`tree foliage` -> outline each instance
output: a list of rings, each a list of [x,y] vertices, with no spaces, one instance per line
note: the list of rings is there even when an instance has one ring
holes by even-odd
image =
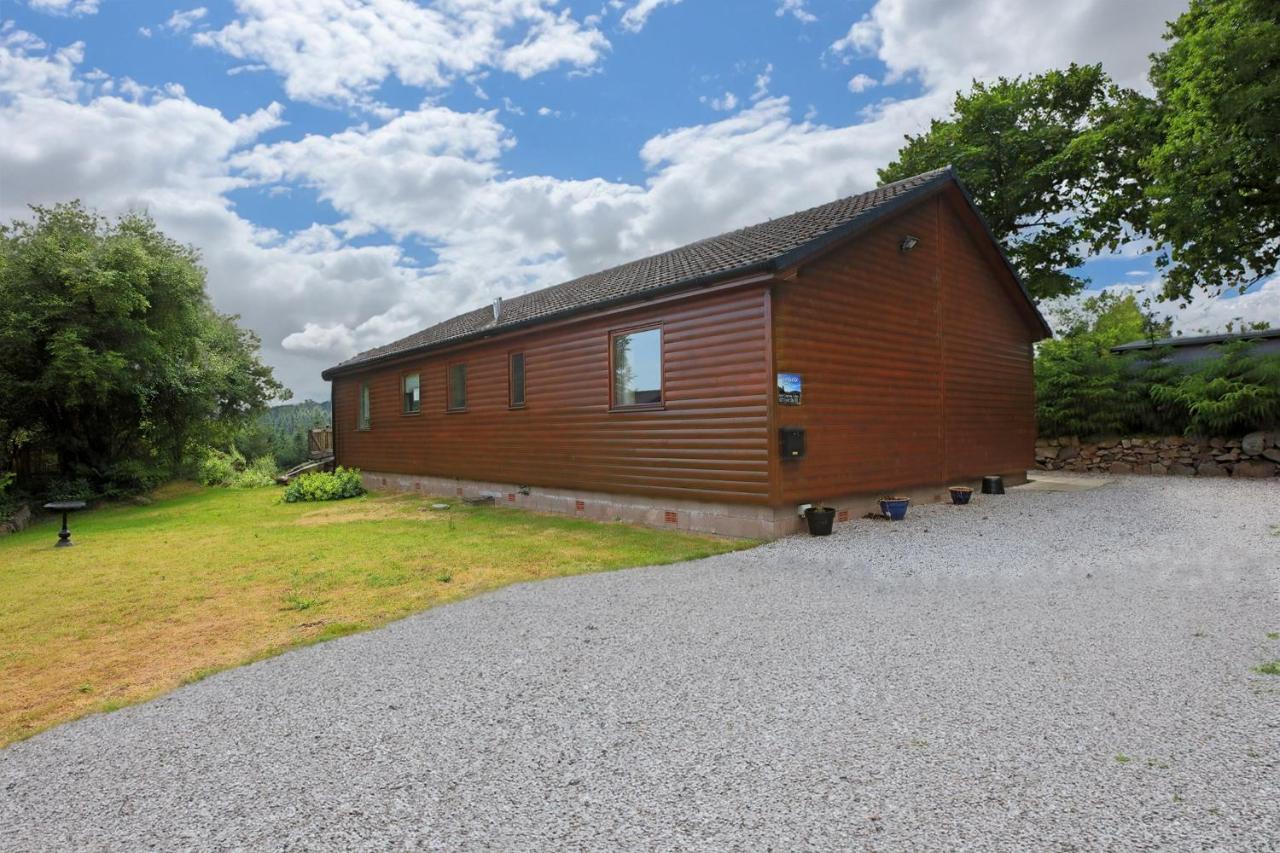
[[[176,470],[192,446],[226,441],[273,398],[288,395],[260,359],[258,338],[210,306],[197,253],[163,235],[148,216],[133,213],[111,223],[76,202],[49,207],[33,207],[34,218],[0,227],[0,453],[36,447],[54,454],[61,477],[86,479],[97,493],[121,493],[143,488]]]
[[[882,184],[951,164],[974,198],[977,205],[1036,300],[1077,292],[1087,281],[1070,273],[1084,263],[1084,250],[1115,246],[1128,235],[1128,207],[1139,204],[1142,195],[1126,180],[1147,148],[1152,121],[1138,121],[1142,96],[1114,85],[1099,65],[1073,66],[1027,78],[1000,78],[992,84],[975,81],[969,92],[956,94],[951,117],[931,122],[928,132],[908,137],[896,160],[878,172]]]
[[[1166,294],[1172,298],[1188,299],[1196,290],[1244,289],[1275,270],[1280,260],[1280,5],[1272,0],[1192,0],[1190,8],[1167,28],[1168,49],[1152,57],[1151,80],[1156,91],[1158,135],[1143,161],[1139,180],[1145,187],[1145,200],[1140,209],[1141,226],[1161,249],[1155,261],[1165,272]]]

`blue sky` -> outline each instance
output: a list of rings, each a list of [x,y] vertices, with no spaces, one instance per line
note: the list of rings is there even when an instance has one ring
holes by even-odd
[[[22,216],[26,205],[78,197],[108,214],[145,207],[166,231],[202,249],[215,304],[260,332],[267,358],[299,396],[325,395],[320,368],[488,301],[868,188],[907,132],[919,132],[973,77],[1031,73],[1072,61],[1101,61],[1120,82],[1142,87],[1147,54],[1158,48],[1164,21],[1182,10],[1180,0],[1117,4],[1096,0],[1053,6],[992,0],[740,0],[597,0],[589,3],[546,0],[238,0],[204,3],[140,0],[8,0],[0,18],[0,216]],[[1231,303],[1205,300],[1179,315],[1188,330],[1218,324],[1236,314],[1280,314],[1280,284]],[[1090,262],[1092,285],[1159,286],[1147,257],[1134,253]]]

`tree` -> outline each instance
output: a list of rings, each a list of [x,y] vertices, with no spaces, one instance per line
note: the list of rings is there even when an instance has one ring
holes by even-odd
[[[1167,409],[1153,407],[1149,398],[1148,377],[1164,377],[1169,367],[1163,363],[1164,352],[1152,353],[1149,359],[1116,356],[1110,349],[1117,345],[1145,338],[1153,340],[1168,335],[1171,321],[1158,322],[1142,311],[1134,295],[1103,291],[1082,301],[1079,307],[1060,311],[1056,323],[1063,331],[1062,336],[1039,344],[1034,367],[1037,401],[1037,418],[1041,435],[1102,435],[1141,427],[1160,431],[1167,421]]]
[[[1157,93],[1160,134],[1142,163],[1146,185],[1141,224],[1159,248],[1156,264],[1164,270],[1166,296],[1187,300],[1198,287],[1215,293],[1227,289],[1244,290],[1275,270],[1280,262],[1280,5],[1271,0],[1192,0],[1189,10],[1168,26],[1165,38],[1172,42],[1165,52],[1152,56],[1151,81]]]
[[[0,226],[0,450],[20,443],[54,453],[61,476],[86,479],[101,494],[121,493],[144,487],[177,469],[190,445],[229,436],[240,423],[262,411],[269,400],[288,395],[260,359],[258,338],[236,325],[236,318],[218,314],[210,305],[197,252],[164,236],[146,215],[130,214],[112,223],[74,202],[50,207],[33,207],[34,219]]]
[[[1155,121],[1143,96],[1114,85],[1098,65],[1074,66],[1028,78],[1001,78],[991,84],[975,81],[969,93],[957,93],[950,118],[932,121],[928,132],[908,137],[896,160],[877,173],[882,184],[950,164],[972,194],[977,205],[1036,300],[1077,292],[1088,282],[1070,273],[1084,262],[1083,250],[1113,248],[1131,235],[1129,210],[1145,203],[1133,179],[1140,157],[1148,151]]]

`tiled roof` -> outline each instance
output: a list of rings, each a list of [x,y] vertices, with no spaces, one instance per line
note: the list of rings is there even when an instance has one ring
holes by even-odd
[[[361,353],[324,372],[325,377],[368,362],[388,358],[579,311],[586,308],[638,297],[671,287],[752,272],[785,268],[816,249],[945,181],[955,179],[949,166],[882,186],[874,190],[710,238],[503,301],[499,321],[494,324],[492,306],[472,310],[388,344]]]

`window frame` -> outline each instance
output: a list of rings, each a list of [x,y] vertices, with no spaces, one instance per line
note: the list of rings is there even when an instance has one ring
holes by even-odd
[[[467,362],[463,361],[446,363],[445,392],[446,413],[464,413],[468,411],[469,401],[467,382]],[[456,367],[462,367],[462,377],[463,405],[459,407],[453,407],[453,372]]]
[[[421,415],[423,406],[423,399],[421,371],[414,370],[401,373],[399,377],[399,394],[401,402],[401,414],[404,416],[416,416]],[[418,401],[416,410],[410,410],[405,407],[405,380],[412,376],[416,376],[418,380]]]
[[[365,379],[359,383],[357,391],[357,416],[356,431],[370,431],[372,424],[372,416],[371,383]]]
[[[610,412],[624,412],[661,410],[666,408],[665,381],[666,362],[665,357],[665,339],[664,322],[657,321],[609,330],[608,338],[608,399]],[[615,340],[619,337],[655,330],[659,333],[659,401],[646,403],[619,404],[615,399]]]
[[[507,353],[508,378],[508,408],[513,410],[527,408],[527,360],[524,350],[512,351]],[[513,394],[514,386],[513,380],[514,376],[514,361],[517,356],[521,359],[521,400],[515,403]]]

